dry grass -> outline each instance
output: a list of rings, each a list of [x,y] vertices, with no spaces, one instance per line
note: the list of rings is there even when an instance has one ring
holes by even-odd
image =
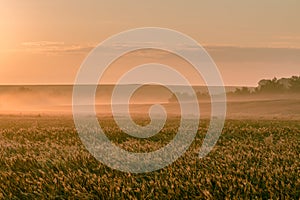
[[[1,116],[0,124],[0,198],[10,198],[21,199],[28,198],[49,199],[72,198],[92,199],[96,198],[111,199],[186,199],[197,198],[201,199],[222,198],[246,198],[255,197],[264,199],[277,198],[285,198],[300,199],[300,180],[299,176],[300,166],[300,128],[299,121],[263,121],[247,120],[239,121],[233,120],[227,121],[222,135],[214,149],[208,156],[201,160],[196,156],[207,129],[207,121],[201,122],[196,139],[187,153],[170,166],[155,172],[143,174],[133,174],[120,172],[109,168],[95,160],[83,146],[76,132],[71,118],[67,117]],[[147,151],[157,149],[169,141],[176,132],[176,119],[169,121],[162,133],[155,137],[145,140],[137,140],[121,133],[109,118],[101,122],[110,138],[118,145],[128,150],[135,151]]]

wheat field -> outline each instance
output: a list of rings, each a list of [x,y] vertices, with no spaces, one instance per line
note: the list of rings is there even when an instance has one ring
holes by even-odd
[[[16,115],[5,115],[0,117],[0,199],[7,199],[162,199],[233,199],[237,198],[278,199],[287,198],[300,199],[300,125],[298,121],[263,120],[227,120],[221,136],[213,150],[203,159],[198,159],[198,152],[208,127],[208,120],[201,120],[197,135],[195,140],[187,152],[174,163],[160,170],[150,173],[138,174],[126,173],[111,169],[93,158],[83,145],[74,127],[73,121],[70,116]],[[178,125],[178,118],[169,119],[164,128],[158,135],[147,139],[136,139],[121,132],[111,118],[100,119],[100,123],[110,140],[124,149],[137,152],[148,152],[158,149],[169,142],[175,136]],[[144,124],[148,122],[143,119],[137,119],[137,123]]]

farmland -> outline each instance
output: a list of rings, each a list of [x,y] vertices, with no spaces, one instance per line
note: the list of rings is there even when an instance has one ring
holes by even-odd
[[[17,199],[32,198],[62,199],[69,198],[91,199],[96,198],[111,199],[186,199],[197,198],[201,199],[224,198],[246,198],[255,197],[264,199],[289,197],[293,199],[300,199],[300,177],[300,125],[299,121],[271,119],[265,120],[246,119],[240,120],[227,120],[222,134],[213,150],[205,157],[199,160],[198,153],[208,127],[208,120],[201,120],[196,138],[187,152],[174,163],[160,170],[149,173],[137,174],[127,173],[114,170],[98,162],[84,147],[77,133],[71,116],[24,115],[2,115],[0,121],[0,198],[13,198]],[[173,118],[168,120],[163,130],[156,136],[146,139],[136,139],[121,132],[110,117],[102,118],[100,123],[110,140],[119,146],[129,151],[140,152],[148,152],[158,149],[168,143],[176,133],[178,125],[178,118]],[[135,120],[141,124],[146,123],[145,119]]]

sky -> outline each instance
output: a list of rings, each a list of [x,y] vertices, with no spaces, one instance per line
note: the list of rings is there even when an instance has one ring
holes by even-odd
[[[108,1],[94,0],[53,0],[49,1],[29,0],[24,1],[14,0],[0,0],[0,84],[73,84],[80,66],[90,51],[101,42],[113,35],[130,29],[144,27],[159,27],[173,29],[191,37],[204,47],[218,66],[225,85],[244,86],[256,86],[257,82],[263,78],[284,77],[289,77],[293,75],[300,75],[300,0],[255,0],[251,1],[229,0],[191,0],[187,1],[177,0],[152,1],[140,0],[112,0]],[[134,64],[133,59],[148,61],[143,54],[135,54],[139,57],[130,56],[117,66],[110,74],[119,74],[122,65]],[[172,55],[167,57],[170,65],[177,63]],[[158,63],[161,58],[154,55]],[[110,78],[105,79],[108,83]]]

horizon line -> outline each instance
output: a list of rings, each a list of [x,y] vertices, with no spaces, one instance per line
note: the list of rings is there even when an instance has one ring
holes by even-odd
[[[0,84],[0,88],[2,86],[73,86],[76,84],[59,84],[61,83],[55,84],[57,83],[47,84],[39,83],[37,84],[27,83],[25,84]],[[117,84],[107,83],[105,84],[81,84],[79,85],[86,86],[92,85],[103,86],[114,86]],[[257,84],[256,86],[250,85],[223,85],[225,87],[257,87]],[[126,84],[118,84],[123,86],[134,85],[160,85],[158,84],[150,84],[133,83],[130,83]],[[172,84],[166,84],[169,86],[188,86],[190,85]],[[193,85],[193,84],[190,86],[197,87],[208,87],[207,85]],[[209,87],[218,87],[223,86],[221,85],[213,85]]]

